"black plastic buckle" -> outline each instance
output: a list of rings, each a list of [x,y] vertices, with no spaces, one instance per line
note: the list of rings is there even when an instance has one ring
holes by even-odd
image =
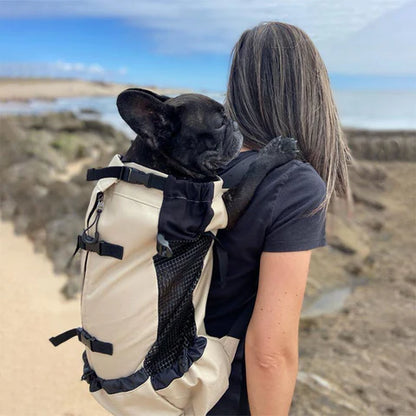
[[[131,169],[125,166],[122,166],[120,170],[120,171],[119,175],[118,180],[127,180],[125,179],[126,171],[128,172],[128,169]],[[129,176],[129,174],[126,175]]]
[[[99,233],[97,232],[96,231],[94,237],[90,236],[84,231],[81,237],[81,239],[85,246],[85,249],[89,251],[98,252],[96,253],[101,254],[101,241],[99,241]]]
[[[129,173],[129,182],[137,184],[141,184],[147,187],[149,187],[149,175],[143,172],[139,171],[135,169],[132,169]]]
[[[96,339],[96,338],[87,333],[86,331],[81,328],[77,328],[79,329],[78,336],[79,341],[83,343],[86,347],[87,346],[93,353],[94,351],[92,343],[97,340]]]

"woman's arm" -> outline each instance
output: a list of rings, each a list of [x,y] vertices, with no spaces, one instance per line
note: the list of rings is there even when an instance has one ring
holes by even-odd
[[[247,331],[245,351],[247,384],[249,403],[252,416],[263,416],[268,415],[279,416],[288,415],[294,391],[298,367],[298,332],[300,315],[306,284],[311,254],[311,250],[294,252],[264,252],[261,257],[258,292],[252,317]]]

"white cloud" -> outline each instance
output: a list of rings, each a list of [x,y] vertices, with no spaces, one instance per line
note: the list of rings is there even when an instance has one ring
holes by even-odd
[[[127,72],[127,68],[121,68],[116,71],[109,70],[96,63],[88,64],[77,62],[68,62],[61,60],[54,62],[46,62],[16,63],[12,62],[6,63],[0,63],[0,76],[33,77],[40,77],[44,76],[55,77],[73,77],[100,80],[111,80],[118,76],[124,76]]]
[[[229,53],[242,31],[263,21],[278,20],[294,24],[305,30],[313,39],[328,61],[330,70],[351,71],[351,65],[348,61],[353,60],[359,71],[361,59],[368,52],[359,46],[361,40],[365,45],[371,36],[364,28],[372,26],[378,19],[383,18],[387,21],[393,12],[414,2],[407,0],[255,0],[139,0],[101,0],[67,1],[63,0],[47,1],[42,0],[22,1],[2,1],[0,16],[63,17],[113,17],[125,19],[128,24],[148,30],[157,52],[165,54],[204,52]],[[394,50],[394,46],[391,42],[391,30],[396,30],[387,25],[379,31],[378,44]],[[342,52],[344,48],[352,51],[352,56],[347,60],[343,58]],[[385,67],[387,72],[393,70],[402,64],[398,63]],[[415,24],[409,26],[410,35],[416,38]],[[383,71],[382,62],[378,70]],[[362,69],[367,71],[372,66]]]
[[[77,72],[85,74],[103,74],[107,71],[101,65],[94,63],[89,65],[82,63],[73,63],[62,61],[58,61],[48,65],[52,68],[54,67],[58,70],[65,72]]]
[[[400,8],[380,17],[338,44],[329,44],[320,49],[324,59],[329,68],[333,71],[354,74],[378,74],[411,75],[416,73],[416,55],[415,51],[416,31],[416,2],[411,2]]]

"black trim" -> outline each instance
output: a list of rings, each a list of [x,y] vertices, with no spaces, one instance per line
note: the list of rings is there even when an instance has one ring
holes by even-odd
[[[98,376],[89,364],[85,350],[82,356],[84,364],[82,379],[90,385],[90,392],[95,392],[102,389],[109,394],[114,394],[131,391],[137,388],[146,382],[149,376],[144,367],[129,376],[113,379],[104,379]],[[193,345],[184,351],[180,359],[169,368],[156,375],[151,376],[151,384],[155,390],[160,390],[166,388],[174,380],[182,377],[197,360],[203,355],[207,342],[206,337],[197,337]]]
[[[155,390],[160,390],[168,387],[171,382],[176,379],[181,377],[188,371],[192,364],[198,360],[202,356],[204,351],[207,344],[207,339],[204,337],[197,337],[193,345],[183,351],[183,354],[177,362],[173,363],[171,367],[164,370],[157,374],[151,376],[151,381],[152,385]]]
[[[90,386],[90,392],[95,392],[102,389],[109,394],[115,394],[123,392],[127,392],[135,389],[146,382],[149,377],[144,368],[141,369],[129,376],[115,379],[104,379],[98,376],[90,366],[85,351],[82,356],[84,363],[84,369],[82,377],[82,380],[86,381]]]
[[[77,247],[87,251],[91,251],[96,253],[102,256],[107,256],[116,258],[120,260],[123,258],[124,249],[123,246],[118,245],[106,242],[102,240],[96,241],[92,238],[90,243],[87,238],[88,237],[85,233],[82,235],[78,235]]]
[[[49,340],[55,347],[63,343],[76,336],[78,336],[79,341],[81,342],[93,352],[102,353],[102,354],[111,355],[113,354],[113,346],[111,343],[105,342],[99,340],[94,337],[81,327],[77,327],[64,332],[54,337],[51,337]]]
[[[125,166],[111,166],[106,168],[96,169],[88,169],[87,174],[87,181],[93,181],[109,177],[118,179],[130,183],[143,185],[149,188],[155,188],[163,191],[165,186],[166,178],[151,173],[147,173],[131,167]]]

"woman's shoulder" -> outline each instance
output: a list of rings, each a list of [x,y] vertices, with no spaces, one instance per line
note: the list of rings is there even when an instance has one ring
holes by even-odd
[[[322,199],[326,194],[326,184],[319,174],[311,164],[297,159],[295,159],[274,169],[269,173],[259,188],[260,191],[282,194],[290,195],[290,199]]]
[[[326,198],[326,185],[324,181],[310,163],[294,160],[271,171],[261,186],[260,193],[264,195],[268,193],[272,196],[270,201],[272,206],[271,212],[266,230],[265,239],[263,250],[271,252],[308,250],[325,245],[325,210],[321,210],[312,215],[311,214]]]

